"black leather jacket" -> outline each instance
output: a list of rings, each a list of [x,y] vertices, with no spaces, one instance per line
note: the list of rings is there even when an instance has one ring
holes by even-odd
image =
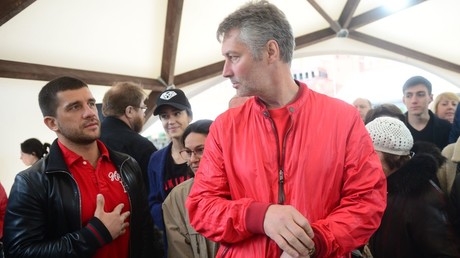
[[[82,225],[81,218],[81,210],[80,193],[75,180],[69,171],[56,140],[50,148],[50,154],[36,163],[28,169],[18,174],[11,189],[4,225],[4,241],[6,257],[91,257],[104,244],[96,237],[95,230],[103,239],[106,244],[112,240],[109,232],[99,219],[95,218],[91,219],[88,225]],[[130,233],[129,252],[131,258],[148,257],[161,257],[159,251],[154,249],[160,245],[155,243],[153,223],[149,212],[147,198],[140,169],[136,161],[128,155],[109,150],[109,155],[121,175],[123,184],[128,194],[131,208],[130,219]]]
[[[447,215],[447,198],[435,183],[436,179],[437,163],[431,155],[421,154],[415,156],[402,167],[387,178],[388,196],[386,209],[380,226],[370,240],[369,245],[374,258],[386,257],[396,258],[401,257],[407,258],[440,257],[460,257],[460,243],[454,232],[452,224]]]

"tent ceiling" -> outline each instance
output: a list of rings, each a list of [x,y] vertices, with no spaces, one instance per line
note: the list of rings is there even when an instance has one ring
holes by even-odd
[[[111,0],[85,0],[73,1],[51,0],[5,0],[0,2],[0,77],[37,80],[49,80],[61,74],[75,75],[90,84],[101,85],[111,85],[113,81],[128,80],[139,82],[154,96],[168,85],[182,87],[220,75],[224,63],[215,34],[216,28],[222,19],[245,2],[245,0],[139,0],[133,1]],[[343,42],[356,43],[360,46],[355,52],[365,54],[367,47],[400,55],[408,59],[438,67],[442,70],[456,74],[460,73],[460,32],[460,17],[457,12],[460,8],[460,0],[410,0],[405,8],[393,13],[381,5],[387,1],[365,0],[272,0],[287,16],[292,25],[296,40],[296,57],[303,53],[312,54],[311,49],[328,53],[331,43],[337,40],[337,35],[348,35]],[[342,44],[333,47],[335,53],[341,53]]]

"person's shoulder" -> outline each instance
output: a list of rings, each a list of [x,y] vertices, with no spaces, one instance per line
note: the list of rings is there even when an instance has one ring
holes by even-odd
[[[114,163],[120,164],[124,161],[129,160],[127,161],[131,160],[135,161],[134,158],[127,154],[123,152],[120,152],[112,149],[108,147],[107,148],[109,152],[110,158]]]
[[[436,116],[436,120],[437,119],[439,124],[445,127],[449,127],[449,129],[452,125],[450,122],[444,119],[442,119]]]
[[[441,128],[445,128],[450,130],[452,126],[452,124],[448,121],[444,119],[439,118],[438,116],[434,114],[431,110],[429,110],[430,118],[430,119],[432,118],[434,122],[435,125]]]
[[[450,159],[452,158],[454,151],[456,148],[456,144],[458,143],[453,143],[449,144],[445,147],[442,150],[442,155],[447,158]],[[459,147],[458,147],[460,150],[460,144],[459,142]]]
[[[150,163],[158,163],[158,161],[159,161],[166,158],[166,154],[167,156],[170,151],[172,146],[172,143],[169,143],[169,144],[162,148],[152,153],[150,157]]]
[[[172,204],[173,203],[175,203],[183,205],[185,204],[185,201],[189,194],[192,186],[193,186],[194,178],[191,178],[187,180],[174,187],[168,195],[165,200],[163,204],[163,206],[168,206]]]
[[[18,183],[22,185],[29,185],[33,186],[32,188],[39,185],[44,185],[44,181],[48,180],[47,179],[47,175],[43,169],[44,165],[43,167],[44,158],[42,158],[34,164],[26,169],[19,172],[16,175],[15,183]]]
[[[129,141],[132,144],[130,145],[135,145],[135,147],[145,149],[154,148],[156,149],[152,141],[151,141],[146,137],[145,137],[138,133],[134,131],[131,131],[131,133],[127,134],[127,139],[125,139],[125,141]]]
[[[341,107],[352,110],[355,109],[352,105],[348,103],[343,100],[321,93],[315,91],[310,89],[308,89],[308,95],[311,101],[316,101],[316,104],[320,104],[325,108],[330,107],[334,108]],[[315,105],[315,102],[311,103]]]
[[[193,186],[194,178],[191,178],[187,180],[174,187],[171,191],[169,195],[171,195],[172,198],[181,198],[181,200],[184,196],[186,198],[188,195],[192,186]]]
[[[227,109],[227,110],[222,113],[218,115],[211,125],[210,131],[213,131],[213,128],[221,128],[219,129],[227,128],[231,124],[235,124],[235,122],[243,121],[241,120],[245,118],[244,117],[248,115],[248,113],[251,108],[251,104],[248,105],[248,103],[244,103],[243,105],[236,107]],[[223,132],[226,130],[221,130],[219,131]],[[249,102],[250,100],[246,101]]]

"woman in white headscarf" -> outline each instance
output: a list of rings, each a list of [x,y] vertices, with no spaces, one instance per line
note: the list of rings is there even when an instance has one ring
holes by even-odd
[[[427,152],[417,153],[412,157],[410,150],[413,146],[413,139],[409,130],[400,120],[390,117],[379,117],[366,125],[373,142],[376,151],[381,161],[384,172],[387,177],[387,184],[388,192],[386,209],[380,226],[370,240],[369,244],[372,254],[375,258],[384,257],[406,257],[460,257],[459,242],[454,233],[452,225],[447,216],[447,199],[436,183],[437,179],[436,174],[440,164],[435,157]]]

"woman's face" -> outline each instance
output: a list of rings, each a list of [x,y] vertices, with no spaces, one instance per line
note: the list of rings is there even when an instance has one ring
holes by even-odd
[[[192,133],[188,134],[184,141],[185,149],[190,155],[190,157],[187,161],[188,164],[193,172],[194,174],[198,170],[202,155],[204,150],[204,146],[206,139],[207,136],[203,134],[199,133],[191,132]]]
[[[180,110],[175,108],[171,106],[165,106],[161,108],[159,113],[159,117],[162,123],[164,129],[169,138],[173,138],[180,139],[184,131],[192,119],[188,115],[186,110]]]
[[[25,153],[21,151],[20,159],[21,159],[23,163],[27,166],[30,166],[34,164],[38,159],[35,155],[31,154]]]
[[[445,98],[441,98],[441,99],[437,105],[437,110],[436,114],[439,118],[447,120],[451,123],[453,123],[454,117],[458,102],[454,100],[450,100]]]

